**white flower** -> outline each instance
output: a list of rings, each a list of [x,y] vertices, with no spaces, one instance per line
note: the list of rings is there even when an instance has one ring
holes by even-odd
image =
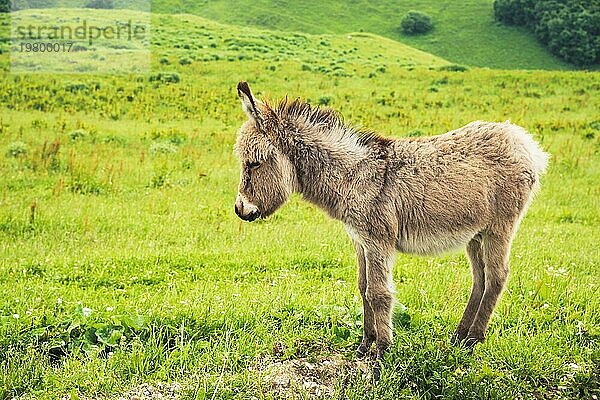
[[[560,267],[562,268],[555,268],[551,266],[550,265],[547,269],[547,273],[552,276],[557,277],[562,277],[567,275],[567,271],[566,268]]]
[[[57,304],[60,305],[62,305],[62,299],[60,298],[57,299]]]
[[[82,310],[83,316],[88,317],[91,315],[92,311],[92,309],[87,307],[84,307]]]
[[[544,309],[548,309],[549,308],[549,304],[545,303],[546,304],[543,304],[542,308]]]
[[[21,316],[19,314],[15,313],[14,315],[13,313],[13,318],[16,319],[17,319]]]
[[[108,307],[107,306],[106,311],[111,312],[115,309],[112,307]]]
[[[31,310],[27,310],[26,312],[26,316],[27,314],[28,316],[32,314],[32,311]]]

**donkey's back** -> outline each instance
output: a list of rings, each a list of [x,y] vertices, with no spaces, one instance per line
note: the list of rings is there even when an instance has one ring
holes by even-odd
[[[433,254],[464,247],[476,235],[495,232],[511,235],[539,185],[539,178],[547,166],[548,155],[542,151],[529,134],[520,127],[507,123],[474,122],[464,127],[438,136],[413,139],[403,139],[392,142],[393,152],[391,165],[394,170],[387,172],[392,176],[385,189],[389,194],[390,207],[374,204],[372,213],[379,215],[382,209],[393,210],[393,219],[398,223],[396,248],[401,252],[421,254]]]

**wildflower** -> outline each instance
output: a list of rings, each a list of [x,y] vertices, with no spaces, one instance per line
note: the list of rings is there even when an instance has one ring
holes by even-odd
[[[85,317],[89,317],[91,315],[92,311],[92,309],[87,307],[84,307],[82,310],[83,316]]]
[[[567,275],[567,271],[566,268],[563,267],[559,268],[555,268],[551,266],[550,265],[547,269],[547,273],[552,276],[557,277],[562,277]]]

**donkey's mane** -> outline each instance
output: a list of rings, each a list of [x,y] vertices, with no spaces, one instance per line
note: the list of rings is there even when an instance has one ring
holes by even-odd
[[[340,140],[348,136],[353,136],[358,144],[365,146],[377,144],[382,145],[386,145],[392,142],[392,140],[384,137],[373,131],[367,130],[363,130],[345,123],[342,116],[337,112],[330,108],[315,107],[306,102],[299,99],[295,99],[290,102],[287,97],[278,104],[275,111],[280,118],[290,120],[301,121],[316,128],[316,132],[324,136],[329,136],[332,131],[337,131],[341,133]]]

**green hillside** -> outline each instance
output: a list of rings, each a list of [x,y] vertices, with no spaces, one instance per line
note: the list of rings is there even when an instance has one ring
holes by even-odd
[[[299,63],[298,67],[304,70],[314,70],[337,76],[353,75],[356,65],[371,66],[371,73],[383,72],[390,63],[407,67],[422,65],[435,67],[450,64],[445,60],[401,43],[373,34],[360,32],[341,35],[329,34],[314,35],[298,33],[279,33],[251,27],[247,28],[217,23],[194,15],[169,15],[153,14],[149,20],[152,32],[150,48],[154,59],[164,65],[174,63],[187,64],[197,62],[205,62],[251,60],[267,60],[274,63],[267,68],[276,68],[276,63],[285,60],[293,60]],[[54,9],[42,10],[24,10],[12,14],[13,23],[24,26],[31,24],[46,24],[59,18],[62,24],[73,27],[77,26],[83,18],[90,23],[102,26],[119,17],[135,21],[148,19],[148,15],[137,11],[122,10]],[[117,60],[114,50],[136,46],[122,39],[116,47],[114,41],[100,41],[91,45],[85,40],[75,44],[87,50],[78,52],[77,63],[56,63],[54,70],[65,72],[64,68],[81,72],[94,72],[113,60]],[[14,65],[29,71],[36,71],[43,66],[47,70],[55,58],[41,58],[38,53],[18,53],[19,57],[12,60]],[[7,69],[8,56],[3,60]],[[117,70],[121,65],[113,65]]]
[[[324,2],[313,0],[302,1],[280,0],[223,0],[192,2],[177,0],[154,0],[152,11],[166,13],[191,13],[227,23],[258,26],[272,29],[313,33],[343,33],[357,31],[371,32],[397,40],[456,63],[485,67],[508,69],[573,69],[573,67],[554,57],[525,29],[503,26],[493,19],[492,0],[467,0],[459,2],[448,0],[438,1],[424,0],[398,1],[388,0],[377,2],[362,0],[347,1],[339,0]],[[398,29],[402,16],[411,9],[425,12],[433,17],[435,24],[434,32],[420,37],[409,37],[401,34]]]

